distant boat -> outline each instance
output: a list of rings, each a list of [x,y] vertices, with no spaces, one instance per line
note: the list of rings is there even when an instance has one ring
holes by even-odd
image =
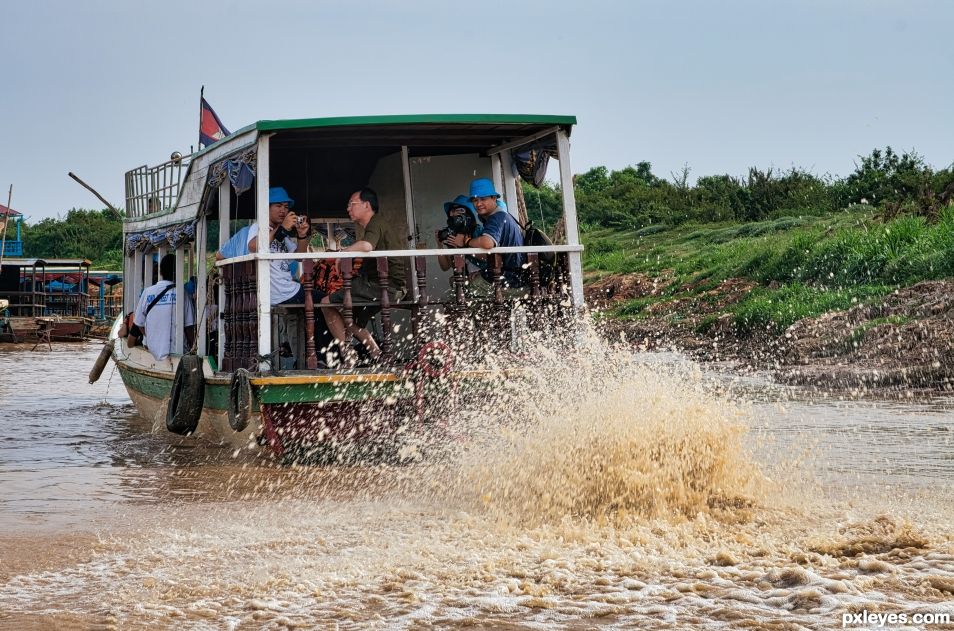
[[[124,313],[133,312],[143,288],[157,281],[156,256],[173,251],[178,260],[175,294],[195,301],[199,324],[194,348],[190,350],[181,326],[174,332],[173,355],[159,362],[142,346],[130,348],[120,336],[121,318],[114,323],[109,348],[131,398],[145,419],[164,419],[169,430],[241,446],[263,446],[277,456],[292,457],[392,441],[450,419],[460,398],[494,387],[534,360],[521,345],[529,331],[547,329],[570,341],[573,316],[583,308],[581,257],[569,160],[569,135],[575,116],[479,115],[422,115],[258,121],[192,155],[126,173],[126,219],[124,223]],[[466,192],[473,177],[490,178],[515,216],[518,208],[517,151],[547,152],[559,159],[565,243],[490,249],[487,261],[491,282],[489,294],[478,298],[470,292],[465,256],[487,254],[483,249],[442,250],[432,246],[434,233],[448,222],[442,203]],[[344,319],[350,325],[369,307],[350,293],[355,258],[375,267],[382,282],[387,280],[389,256],[408,260],[408,294],[395,304],[384,289],[379,312],[366,322],[383,351],[380,360],[358,367],[327,368],[321,338],[320,313],[307,290],[304,305],[270,305],[271,262],[298,263],[306,290],[313,288],[320,266],[337,260],[344,285]],[[293,210],[306,215],[328,249],[289,253],[261,251],[218,261],[210,268],[211,252],[231,238],[234,222],[268,224],[270,186],[283,186],[296,201]],[[406,249],[361,253],[337,251],[338,240],[352,228],[345,208],[350,195],[366,185],[378,192],[381,216],[408,238]],[[526,254],[525,285],[519,298],[503,290],[502,256],[518,252]],[[452,270],[443,273],[436,264],[438,255],[452,256]],[[175,300],[175,322],[184,322],[185,300]]]

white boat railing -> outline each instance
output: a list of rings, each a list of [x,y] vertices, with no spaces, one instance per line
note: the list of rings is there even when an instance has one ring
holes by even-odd
[[[429,256],[441,256],[521,253],[525,254],[538,253],[565,253],[582,252],[584,248],[580,245],[555,245],[553,246],[531,246],[499,247],[490,249],[476,248],[392,250],[379,250],[367,252],[351,251],[304,252],[300,253],[255,253],[226,259],[216,262],[216,266],[221,267],[231,264],[257,260],[307,260],[340,259]]]
[[[144,165],[131,170],[125,174],[126,214],[127,218],[139,218],[173,209],[179,196],[183,170],[188,167],[188,157],[176,156],[165,162],[153,167]]]
[[[569,299],[574,288],[570,273],[569,258],[583,252],[583,246],[576,244],[491,248],[448,248],[359,251],[337,251],[290,253],[252,253],[215,262],[224,274],[218,300],[223,316],[219,323],[218,365],[228,372],[240,367],[251,368],[257,366],[260,358],[271,355],[273,348],[273,308],[284,314],[287,309],[304,309],[305,322],[314,322],[317,305],[310,301],[314,278],[309,270],[310,261],[339,260],[343,294],[342,312],[346,325],[352,324],[353,308],[369,306],[353,300],[350,292],[351,282],[356,274],[350,262],[354,259],[376,259],[398,258],[411,260],[406,295],[397,302],[386,300],[388,281],[388,265],[373,265],[382,288],[381,313],[382,356],[388,361],[395,359],[391,309],[398,307],[411,310],[411,337],[416,345],[422,342],[422,316],[425,308],[439,308],[456,317],[471,310],[477,303],[493,305],[500,314],[514,306],[504,295],[506,286],[503,255],[521,253],[527,255],[523,301],[528,300],[534,304],[551,303],[558,311],[567,310],[575,311],[582,303]],[[271,261],[304,261],[306,271],[302,280],[305,291],[305,304],[271,306],[270,301],[270,282],[259,282],[269,277]],[[488,255],[492,291],[484,297],[465,296],[464,287],[469,283],[465,263],[465,254]],[[428,284],[425,260],[434,257],[447,257],[452,260],[448,287],[432,294]],[[305,337],[311,345],[305,353],[309,369],[316,365],[314,330],[306,330]],[[545,276],[541,254],[561,255],[558,261]],[[351,328],[347,325],[345,345],[351,344]]]

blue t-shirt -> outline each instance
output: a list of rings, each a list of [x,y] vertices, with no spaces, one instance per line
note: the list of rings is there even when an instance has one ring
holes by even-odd
[[[237,231],[218,251],[225,258],[229,258],[246,255],[250,253],[248,246],[249,239],[248,235],[251,226],[245,226]],[[298,263],[294,261],[290,263],[290,270],[293,277],[297,277]]]
[[[248,243],[248,237],[249,227],[247,226],[242,228],[221,247],[219,251],[224,258],[230,258],[249,254]]]
[[[516,220],[505,210],[499,208],[494,213],[483,219],[483,234],[493,239],[496,247],[520,247],[524,245],[523,232]],[[503,269],[505,273],[505,277],[511,286],[520,286],[519,278],[524,260],[524,254],[505,254],[503,258]],[[482,271],[484,278],[490,280],[490,269]]]

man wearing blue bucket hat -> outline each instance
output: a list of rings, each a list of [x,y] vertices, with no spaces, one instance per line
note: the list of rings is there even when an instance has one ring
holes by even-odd
[[[488,178],[478,178],[471,182],[469,199],[472,203],[483,225],[483,232],[479,236],[468,238],[464,235],[455,235],[446,242],[454,247],[468,247],[488,249],[496,247],[520,247],[524,245],[522,230],[517,222],[504,208],[499,200],[500,194],[495,191],[493,183]],[[508,287],[514,288],[522,286],[521,275],[524,256],[518,253],[503,255],[503,280]],[[481,275],[485,281],[492,282],[491,269],[482,270]]]
[[[269,252],[293,252],[306,249],[310,227],[306,216],[300,218],[291,210],[295,202],[283,187],[271,187],[269,191]],[[304,296],[302,285],[295,278],[292,272],[292,262],[286,260],[270,261],[270,300],[272,305],[288,302],[303,302]],[[248,252],[257,252],[257,244],[258,223],[253,223],[248,228],[246,239]],[[316,301],[321,297],[317,296]]]

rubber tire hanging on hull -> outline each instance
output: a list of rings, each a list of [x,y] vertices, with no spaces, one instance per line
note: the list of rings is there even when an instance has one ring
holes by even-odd
[[[166,427],[171,432],[182,435],[192,434],[196,429],[202,412],[204,396],[205,381],[202,368],[202,359],[196,355],[183,355],[180,359],[174,378],[166,415]]]
[[[251,418],[253,394],[249,378],[249,371],[243,368],[239,368],[233,374],[230,381],[228,416],[229,425],[236,432],[244,431],[247,427]]]

